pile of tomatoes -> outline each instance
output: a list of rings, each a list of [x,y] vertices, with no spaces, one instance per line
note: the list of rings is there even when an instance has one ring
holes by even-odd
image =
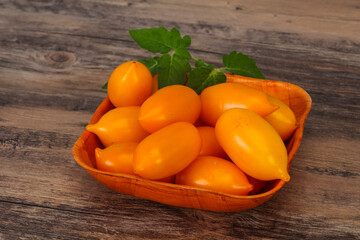
[[[280,179],[288,182],[290,177],[287,171],[287,152],[284,142],[290,137],[297,126],[296,118],[290,108],[279,100],[251,87],[238,83],[227,82],[208,87],[199,95],[189,87],[182,85],[172,85],[157,89],[157,76],[153,76],[143,63],[132,61],[124,63],[115,69],[108,82],[108,97],[115,108],[104,114],[97,123],[89,125],[85,129],[96,134],[104,146],[104,149],[96,148],[95,153],[97,168],[102,171],[134,175],[146,179],[201,188],[229,194],[241,195],[256,194],[269,180]]]

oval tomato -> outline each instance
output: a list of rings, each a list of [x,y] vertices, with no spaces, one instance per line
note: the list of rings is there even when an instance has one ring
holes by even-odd
[[[213,156],[221,158],[228,158],[228,156],[227,155],[218,142],[215,135],[215,129],[214,127],[206,126],[202,126],[197,128],[199,132],[201,139],[202,143],[202,147],[200,152],[199,155],[202,156]]]
[[[197,130],[192,124],[185,122],[178,122],[167,126],[152,134],[145,138],[138,146],[134,155],[134,173],[148,179],[159,179],[168,177],[174,175],[182,170],[194,160],[199,154],[201,147],[201,139]]]
[[[195,91],[188,87],[181,85],[172,85],[160,89],[157,91],[142,104],[139,115],[139,122],[143,128],[152,133],[172,123],[182,121],[191,123],[195,123],[200,113],[201,105],[200,98]]]
[[[129,143],[114,144],[104,149],[96,148],[95,151],[96,165],[98,170],[114,173],[122,173],[136,176],[137,177],[141,177],[134,173],[133,162],[134,157],[134,153],[138,143],[129,142]],[[156,180],[156,181],[170,183],[174,183],[175,179],[175,175],[173,175],[168,177]]]
[[[278,99],[274,97],[270,96],[268,96],[269,100],[275,105],[279,106],[279,109],[268,115],[264,117],[265,120],[270,123],[279,134],[283,140],[284,141],[288,140],[291,136],[292,134],[298,126],[298,121],[297,123],[295,115],[293,112],[287,105]]]
[[[138,121],[140,106],[131,106],[127,107],[116,108],[109,111],[102,116],[97,123],[87,125],[85,129],[96,134],[105,147],[118,143],[131,142],[140,142],[145,136],[149,135],[140,125]]]
[[[96,165],[98,170],[114,173],[122,173],[134,175],[133,170],[133,158],[134,152],[138,144],[138,143],[129,142],[127,143],[115,144],[108,147],[104,149],[96,148],[95,151]]]
[[[195,160],[186,168],[182,171],[176,175],[175,183],[178,184],[197,187],[203,188],[219,192],[238,195],[247,195],[251,191],[253,187],[249,182],[245,174],[234,164],[224,159],[219,158],[211,156],[200,156]]]
[[[223,112],[229,109],[236,108],[242,108],[247,109],[256,113],[263,117],[275,111],[278,107],[272,104],[268,99],[266,94],[258,90],[245,85],[240,83],[223,83],[211,86],[203,90],[201,94],[201,119],[206,123],[214,127],[217,120]]]
[[[153,92],[153,79],[151,74],[147,67],[143,64],[139,62],[134,61],[130,61],[122,64],[115,69],[111,75],[109,80],[107,89],[109,98],[113,105],[117,107],[132,106],[140,106]]]
[[[238,108],[236,109],[231,109],[223,113],[216,123],[215,131],[218,141],[233,162],[244,172],[254,178],[261,180],[268,180],[281,179],[285,181],[289,181],[290,177],[287,171],[287,150],[280,136],[270,124],[257,114],[248,110]]]

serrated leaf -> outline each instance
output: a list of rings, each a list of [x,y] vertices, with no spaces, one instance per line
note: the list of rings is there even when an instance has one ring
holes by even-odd
[[[185,35],[182,40],[182,47],[187,48],[185,47],[189,47],[191,44],[191,37],[189,35]]]
[[[191,56],[189,52],[184,48],[179,48],[175,50],[175,53],[180,57],[186,59],[191,59]]]
[[[174,28],[172,28],[169,33],[168,42],[172,47],[172,49],[175,49],[179,47],[180,45],[181,47],[181,42],[182,40],[181,35],[178,29]]]
[[[169,43],[172,47],[173,45],[173,49],[185,48],[189,46],[190,46],[191,42],[191,38],[189,35],[185,35],[183,39],[178,29],[177,28],[173,28],[170,30],[169,39]]]
[[[214,70],[215,68],[215,66],[211,64],[209,65],[203,66],[206,68],[210,70]]]
[[[108,82],[106,82],[101,88],[101,89],[105,89],[106,91],[108,84]]]
[[[203,60],[197,59],[195,63],[195,67],[199,67],[206,66],[205,62]]]
[[[264,79],[265,77],[264,76],[256,65],[255,61],[250,58],[247,56],[241,53],[237,53],[236,51],[232,51],[229,55],[223,55],[223,65],[225,66],[225,70],[231,72],[231,73],[254,78]]]
[[[150,71],[152,75],[155,75],[157,73],[158,61],[158,57],[154,57],[154,58],[143,59],[139,60],[138,61],[144,64]]]
[[[175,52],[171,55],[167,54],[162,55],[158,60],[159,61],[158,70],[158,89],[162,88],[166,86],[180,84],[185,84],[186,80],[186,73],[187,73],[191,70],[191,66],[187,60],[183,58]]]
[[[164,27],[160,27],[156,28],[138,29],[129,30],[129,34],[138,45],[143,48],[153,53],[162,53],[160,54],[168,53],[172,48],[168,43],[167,38],[168,40],[169,31]]]
[[[187,86],[191,88],[199,94],[206,88],[213,85],[226,82],[226,78],[225,74],[216,70],[214,70],[213,66],[208,66],[204,67],[197,67],[195,68],[189,73],[188,78]]]
[[[143,48],[153,53],[159,53],[163,54],[167,53],[172,50],[180,48],[184,48],[189,46],[191,42],[191,38],[185,35],[183,39],[178,29],[173,28],[169,31],[164,27],[159,27],[155,28],[137,29],[129,30],[129,34],[138,45]]]

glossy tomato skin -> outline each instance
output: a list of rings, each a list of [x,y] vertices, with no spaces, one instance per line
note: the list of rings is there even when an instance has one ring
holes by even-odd
[[[279,179],[289,181],[290,177],[287,171],[287,150],[280,136],[270,124],[257,114],[248,110],[239,108],[235,109],[231,109],[223,113],[216,123],[215,131],[218,141],[233,162],[244,172],[248,175],[254,178],[265,181]]]
[[[201,156],[213,156],[226,159],[229,157],[227,155],[218,142],[215,135],[215,129],[214,127],[206,126],[202,126],[197,128],[201,137],[202,142],[202,146],[201,150],[199,154]]]
[[[172,85],[160,89],[157,91],[142,104],[139,115],[139,121],[142,127],[151,133],[152,133],[172,123],[183,121],[191,123],[195,123],[200,114],[201,104],[199,95],[195,91],[188,87],[181,85]]]
[[[118,143],[133,142],[139,142],[149,134],[141,127],[138,121],[140,106],[131,106],[129,107],[122,107],[113,109],[109,111],[102,116],[97,123],[87,125],[85,129],[96,134],[105,147]]]
[[[146,179],[159,179],[168,177],[174,175],[182,170],[192,162],[199,154],[201,147],[201,138],[196,128],[191,124],[187,122],[178,122],[169,125],[150,135],[143,140],[138,146],[134,155],[134,173]]]
[[[236,108],[242,108],[247,109],[256,113],[263,117],[275,111],[278,107],[270,103],[266,94],[254,88],[245,85],[240,83],[222,83],[215,85],[211,86],[203,90],[201,94],[201,119],[206,123],[211,126],[215,126],[217,120],[223,112],[229,109]]]
[[[224,193],[238,195],[247,195],[251,191],[253,187],[249,182],[246,176],[236,165],[231,162],[224,159],[219,158],[211,156],[200,156],[195,160],[186,168],[182,171],[176,175],[176,184],[184,185],[202,188]]]
[[[134,106],[140,106],[153,92],[154,85],[153,84],[153,79],[151,74],[147,67],[143,64],[139,62],[134,61],[130,61],[122,64],[115,69],[109,78],[107,92],[108,90],[108,96],[110,100],[115,107]]]
[[[96,148],[95,151],[96,165],[99,170],[107,172],[116,173],[122,173],[127,174],[134,175],[133,170],[133,158],[134,152],[138,144],[139,143],[130,142],[126,143],[115,144],[110,146],[104,149]]]
[[[278,99],[274,97],[270,96],[268,96],[269,100],[275,105],[279,106],[279,109],[268,115],[264,117],[265,120],[270,123],[279,134],[283,140],[284,141],[288,140],[298,126],[298,123],[295,116],[294,112],[284,103]]]

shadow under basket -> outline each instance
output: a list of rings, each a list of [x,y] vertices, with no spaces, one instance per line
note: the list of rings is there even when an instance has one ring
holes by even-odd
[[[96,147],[104,148],[96,135],[85,130],[74,145],[72,152],[76,162],[98,181],[117,192],[174,206],[191,208],[222,212],[227,212],[240,211],[253,208],[265,202],[277,192],[286,183],[282,180],[269,181],[259,194],[254,195],[242,196],[228,194],[192,187],[143,179],[138,177],[125,174],[119,174],[104,172],[96,169],[96,167],[94,151]],[[312,102],[308,93],[298,86],[284,82],[268,80],[263,80],[233,75],[227,75],[227,82],[238,82],[260,90],[279,99],[288,105],[293,111],[299,124],[292,136],[286,143],[288,154],[288,168],[290,168],[294,156],[300,145],[302,139],[305,121],[311,108]],[[102,115],[114,108],[107,96],[99,106],[91,119],[90,124],[96,123],[100,119]]]

